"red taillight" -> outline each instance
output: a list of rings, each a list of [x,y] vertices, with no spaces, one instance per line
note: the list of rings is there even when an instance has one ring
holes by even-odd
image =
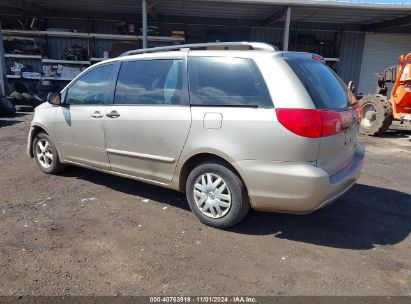
[[[315,138],[329,136],[342,132],[342,118],[339,112],[326,110],[304,109],[276,109],[277,118],[280,123],[290,131],[300,136],[304,137]]]
[[[321,136],[323,137],[332,135],[340,133],[342,131],[343,127],[342,117],[341,117],[340,113],[333,111],[327,111],[321,110],[323,111],[320,111],[322,115],[322,132]]]
[[[317,54],[313,54],[312,57],[313,60],[322,61],[324,61],[324,57],[322,57],[322,56]]]

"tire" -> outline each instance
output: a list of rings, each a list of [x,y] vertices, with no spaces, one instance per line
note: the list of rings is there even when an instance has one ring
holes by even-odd
[[[360,126],[360,133],[364,135],[371,135],[369,136],[381,135],[386,132],[389,128],[392,122],[393,116],[391,103],[386,96],[380,95],[365,95],[360,101],[360,105],[362,112],[362,118]]]
[[[14,115],[16,111],[16,109],[12,101],[6,98],[2,97],[0,97],[0,114],[7,115]]]
[[[15,91],[9,95],[11,96],[9,97],[13,98],[14,101],[16,105],[29,106],[32,104],[20,93],[16,91]]]
[[[247,214],[250,208],[250,204],[245,186],[241,179],[235,173],[222,163],[203,163],[192,170],[188,176],[186,183],[186,194],[187,200],[192,211],[198,218],[203,223],[210,226],[218,228],[228,228],[240,222]],[[214,188],[211,184],[210,181],[216,185]],[[231,200],[226,199],[231,197]],[[217,181],[221,178],[220,182]]]
[[[22,94],[16,91],[12,92],[9,96],[15,100],[17,105],[18,102],[20,102],[24,99],[23,98]]]
[[[48,174],[55,174],[63,170],[66,167],[60,162],[57,151],[54,145],[49,136],[45,133],[39,132],[35,137],[33,141],[33,154],[36,161],[41,171]],[[47,153],[51,153],[51,155]]]
[[[25,84],[24,86],[24,83],[19,81],[15,81],[12,86],[14,90],[15,91],[16,91],[21,94],[26,93],[28,93],[28,89],[27,88]]]
[[[36,95],[33,95],[33,97],[30,101],[31,104],[34,108],[45,102],[45,101],[41,99],[38,95],[34,94]]]

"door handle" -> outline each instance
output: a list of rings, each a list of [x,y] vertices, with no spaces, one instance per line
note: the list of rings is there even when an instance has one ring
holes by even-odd
[[[95,118],[99,118],[103,117],[103,113],[102,115],[100,111],[95,111],[92,115],[91,113],[91,117]]]
[[[112,118],[116,118],[120,116],[120,114],[116,111],[114,110],[106,114],[106,116]]]

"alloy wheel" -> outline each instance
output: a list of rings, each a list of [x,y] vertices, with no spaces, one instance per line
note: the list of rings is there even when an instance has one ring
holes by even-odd
[[[52,164],[53,160],[53,152],[51,148],[50,143],[45,139],[42,138],[37,141],[36,148],[36,156],[38,160],[42,167],[46,168],[50,168]]]

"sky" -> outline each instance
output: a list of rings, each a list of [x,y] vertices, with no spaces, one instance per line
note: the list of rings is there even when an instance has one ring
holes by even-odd
[[[402,4],[411,4],[411,0],[330,0],[333,1],[343,2],[364,3],[381,3],[385,4],[389,3]],[[321,1],[330,1],[328,0],[318,0]]]

